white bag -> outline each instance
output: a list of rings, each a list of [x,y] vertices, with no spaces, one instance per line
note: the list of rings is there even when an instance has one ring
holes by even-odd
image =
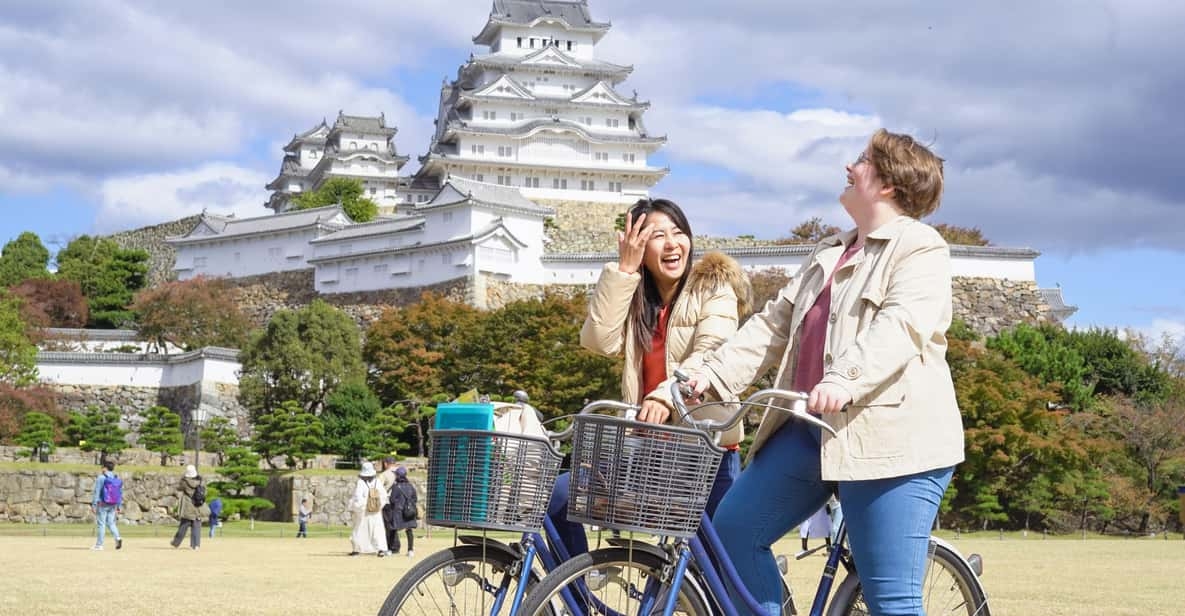
[[[495,404],[494,431],[546,438],[547,434],[534,411],[529,411],[517,404]]]

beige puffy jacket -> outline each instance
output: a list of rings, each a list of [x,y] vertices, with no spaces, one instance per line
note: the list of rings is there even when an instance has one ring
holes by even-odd
[[[736,332],[740,316],[748,311],[750,299],[750,288],[747,275],[735,260],[720,252],[709,252],[693,265],[687,284],[675,303],[668,318],[666,342],[666,371],[668,378],[675,368],[693,369],[699,366],[703,355]],[[648,394],[665,401],[670,395],[666,392],[641,392],[641,359],[636,345],[626,341],[632,340],[629,313],[632,297],[641,280],[640,273],[627,274],[620,271],[617,263],[605,264],[590,302],[588,315],[581,330],[581,345],[590,350],[608,356],[624,355],[624,365],[621,384],[622,400],[637,404]],[[739,426],[722,436],[721,443],[727,445],[739,442],[743,435]]]
[[[964,460],[963,430],[949,367],[945,359],[952,306],[949,246],[932,227],[902,215],[870,233],[863,247],[835,273],[824,350],[824,383],[836,385],[850,394],[853,402],[845,412],[823,415],[839,436],[823,435],[821,453],[822,479],[832,481],[888,478],[952,466]],[[737,396],[769,368],[778,365],[775,387],[792,388],[799,329],[843,252],[855,239],[855,230],[823,239],[788,285],[733,337],[703,359],[703,370],[721,396]],[[767,410],[749,453],[751,458],[787,420],[783,414]]]

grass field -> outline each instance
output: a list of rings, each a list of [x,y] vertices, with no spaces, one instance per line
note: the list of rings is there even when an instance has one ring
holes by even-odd
[[[126,528],[124,549],[116,552],[110,538],[104,551],[92,553],[90,527],[0,525],[0,615],[107,613],[126,615],[189,614],[374,614],[392,585],[413,563],[405,557],[349,557],[348,529],[315,527],[309,540],[291,538],[295,525],[257,524],[253,531],[243,522],[224,527],[225,534],[212,540],[204,537],[201,551],[170,548],[171,528]],[[1052,539],[966,535],[952,540],[962,553],[979,552],[985,559],[984,580],[995,616],[1164,615],[1185,613],[1185,542],[1179,534],[1173,539]],[[823,562],[821,555],[791,563],[791,580],[801,604],[809,602]],[[416,538],[418,557],[451,544],[451,533],[436,529],[431,539]],[[797,538],[778,546],[781,553],[793,553]]]

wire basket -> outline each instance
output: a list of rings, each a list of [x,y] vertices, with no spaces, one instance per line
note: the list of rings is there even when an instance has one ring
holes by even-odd
[[[723,452],[702,432],[690,429],[641,423],[604,415],[581,415],[574,418],[573,453],[568,520],[615,529],[687,538],[693,536],[698,528]]]
[[[509,433],[472,430],[432,430],[427,486],[428,498],[427,522],[438,526],[523,532],[534,532],[543,527],[543,520],[562,458],[546,439]]]

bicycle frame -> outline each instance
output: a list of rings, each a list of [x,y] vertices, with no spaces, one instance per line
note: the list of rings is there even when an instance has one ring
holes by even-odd
[[[570,558],[551,520],[544,517],[544,536],[537,533],[523,533],[519,544],[523,549],[515,593],[508,616],[515,616],[520,608],[535,560],[538,558],[545,572],[550,572]],[[499,614],[507,595],[505,586],[495,589],[487,586],[486,590],[492,590],[495,598],[490,610],[491,615]],[[563,592],[564,601],[574,613],[579,613],[582,608],[570,591],[566,589]],[[482,537],[481,542],[487,541]],[[545,549],[539,549],[541,545]]]

